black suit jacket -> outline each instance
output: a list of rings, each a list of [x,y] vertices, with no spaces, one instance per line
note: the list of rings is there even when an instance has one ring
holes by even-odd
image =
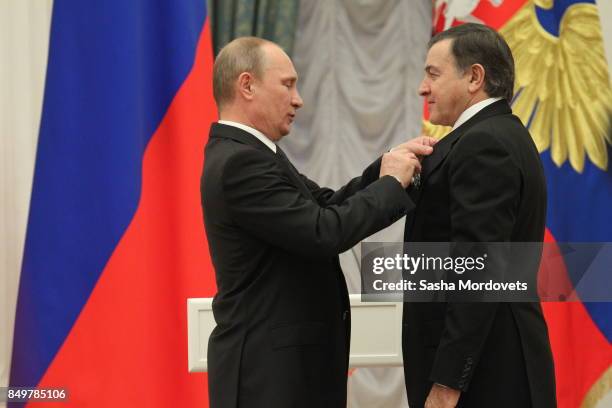
[[[397,180],[388,176],[379,179],[380,161],[376,162],[338,191],[322,188],[297,172],[280,150],[276,154],[250,134],[234,127],[213,123],[206,149],[201,188],[206,231],[218,289],[212,306],[217,325],[209,339],[208,360],[210,407],[214,408],[245,407],[345,407],[350,331],[350,308],[346,286],[337,255],[371,234],[391,224],[413,208],[412,202]]]
[[[405,242],[541,242],[544,234],[546,207],[545,179],[538,152],[528,132],[504,100],[489,105],[437,143],[432,155],[423,160],[423,187],[415,192],[416,209],[406,217]],[[529,407],[546,408],[556,406],[553,363],[546,326],[539,303],[406,303],[404,307],[403,326],[403,350],[406,384],[410,408],[422,407],[434,382],[463,391],[459,407]]]

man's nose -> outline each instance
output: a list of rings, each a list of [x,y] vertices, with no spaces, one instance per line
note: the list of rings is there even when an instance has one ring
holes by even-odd
[[[297,109],[301,108],[303,105],[303,101],[298,91],[296,90],[294,97],[292,99],[292,106],[296,108]]]
[[[425,96],[429,94],[429,87],[425,80],[423,80],[420,85],[418,89],[418,94],[421,96]]]

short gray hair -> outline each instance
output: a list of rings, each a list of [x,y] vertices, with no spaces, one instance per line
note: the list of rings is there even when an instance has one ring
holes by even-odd
[[[241,73],[246,72],[252,73],[256,79],[261,79],[263,75],[265,60],[265,54],[262,48],[263,45],[270,43],[269,41],[255,37],[241,37],[232,41],[222,48],[215,60],[213,68],[213,90],[214,98],[219,109],[228,103],[232,102],[234,98],[234,84]]]

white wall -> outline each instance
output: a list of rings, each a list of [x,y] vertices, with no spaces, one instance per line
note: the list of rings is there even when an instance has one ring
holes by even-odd
[[[52,5],[52,0],[1,0],[0,5],[0,87],[0,388],[8,383],[14,321],[14,314],[25,234],[42,103],[43,88],[47,59],[49,31]]]

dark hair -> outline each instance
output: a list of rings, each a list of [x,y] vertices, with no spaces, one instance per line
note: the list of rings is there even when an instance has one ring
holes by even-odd
[[[491,28],[481,24],[471,23],[466,23],[436,34],[429,42],[428,47],[430,48],[436,43],[448,39],[452,40],[451,51],[456,63],[457,69],[463,72],[474,64],[481,64],[485,71],[485,92],[491,97],[503,97],[510,103],[513,96],[515,74],[514,69],[514,60],[510,48],[501,35]]]

